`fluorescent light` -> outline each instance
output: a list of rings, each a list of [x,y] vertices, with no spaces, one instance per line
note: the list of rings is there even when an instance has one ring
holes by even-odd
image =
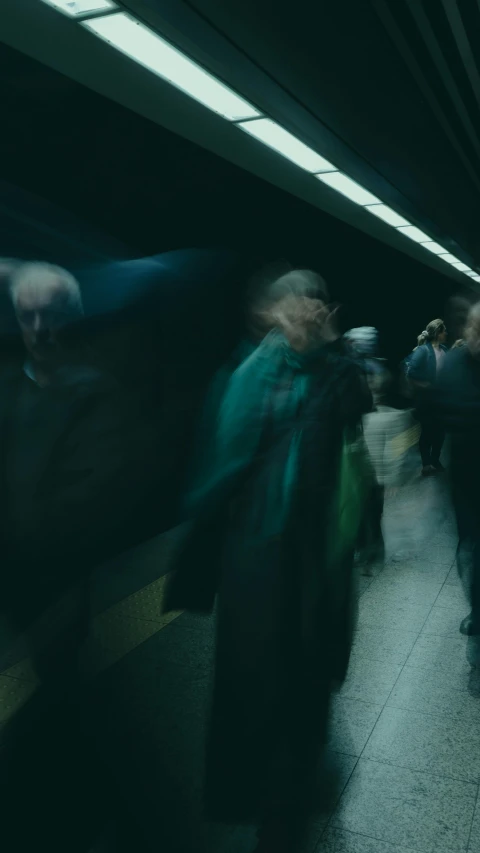
[[[240,128],[297,165],[301,168],[309,172],[331,171],[335,168],[332,164],[315,151],[306,145],[290,133],[270,119],[261,118],[257,120],[238,124]]]
[[[116,4],[110,0],[42,0],[47,4],[72,17],[106,11],[116,8]]]
[[[447,262],[448,263],[453,264],[458,263],[458,259],[452,254],[450,253],[446,253],[440,256],[439,256],[441,260],[443,260]]]
[[[476,281],[480,281],[480,275],[474,274],[468,274],[472,279]]]
[[[370,206],[366,206],[366,210],[373,214],[384,221],[388,224],[395,227],[406,226],[409,224],[404,218],[387,206],[383,204],[378,204]]]
[[[433,253],[433,254],[440,255],[445,253],[445,249],[439,244],[433,241],[422,243],[422,247]]]
[[[243,99],[147,27],[125,13],[119,13],[82,22],[82,25],[129,57],[164,79],[213,111],[232,121],[257,117],[260,113]]]
[[[400,227],[398,230],[410,239],[416,242],[421,243],[428,242],[432,242],[430,237],[425,234],[419,229],[414,226],[410,226],[406,227]]]
[[[324,174],[320,174],[316,176],[321,181],[348,198],[352,201],[363,206],[374,205],[380,201],[372,194],[347,176],[340,172],[331,172]]]
[[[451,265],[454,266],[460,270],[461,271],[469,271],[470,269],[467,265],[461,262],[458,261],[455,263]]]

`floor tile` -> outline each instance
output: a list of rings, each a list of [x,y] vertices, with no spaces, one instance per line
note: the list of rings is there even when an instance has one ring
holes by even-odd
[[[175,662],[180,665],[211,670],[214,661],[215,647],[215,636],[212,630],[202,632],[188,629],[178,622],[174,621],[162,631],[157,640],[152,640],[146,651],[146,655],[152,655],[158,660]]]
[[[382,710],[382,706],[338,696],[333,704],[330,735],[330,739],[333,749],[339,752],[357,756],[361,754],[370,736]]]
[[[417,639],[417,633],[387,628],[381,630],[363,625],[355,634],[353,644],[354,653],[360,654],[371,659],[399,664],[405,663]]]
[[[425,669],[437,669],[440,680],[443,673],[454,677],[468,675],[470,670],[466,657],[467,638],[460,634],[455,637],[451,636],[438,636],[421,633],[407,661],[409,667],[419,667]]]
[[[122,615],[111,615],[107,613],[94,619],[90,633],[94,641],[107,648],[126,654],[133,649],[158,632],[162,626],[155,622],[132,618]]]
[[[395,581],[388,579],[383,581],[380,577],[368,590],[361,599],[366,603],[372,602],[379,608],[420,606],[424,606],[427,612],[433,605],[438,598],[441,590],[441,584],[425,582],[410,582],[409,579]]]
[[[360,759],[331,822],[331,826],[416,850],[420,853],[457,853],[466,849],[476,800],[477,786],[471,783],[439,778],[434,776],[365,759]]]
[[[445,581],[445,583],[449,585],[460,586],[462,585],[462,582],[458,572],[458,569],[455,563],[450,570]]]
[[[417,562],[406,561],[404,562],[390,562],[385,568],[382,574],[382,578],[389,578],[393,579],[402,578],[414,578],[420,580],[444,583],[450,571],[449,566],[435,563],[426,563],[421,565]]]
[[[431,609],[430,604],[400,604],[388,606],[383,602],[376,600],[367,600],[366,596],[362,596],[359,603],[358,620],[359,627],[363,626],[394,629],[417,633],[422,629]]]
[[[374,839],[356,833],[348,832],[329,827],[323,835],[314,853],[414,853],[411,848],[400,847],[387,842]]]
[[[480,783],[480,727],[477,720],[458,717],[435,716],[389,707],[384,709],[365,748],[364,757],[370,759],[437,775],[476,783]]]
[[[433,564],[444,565],[450,567],[455,559],[456,549],[456,545],[435,546],[427,543],[422,547],[422,543],[411,541],[410,547],[406,551],[399,550],[390,558],[389,563],[400,563],[404,562],[410,564],[424,565]]]
[[[468,847],[468,853],[480,853],[480,800],[478,798],[475,810],[474,818],[472,826],[470,839]]]
[[[456,638],[460,636],[459,628],[462,621],[469,612],[469,608],[465,601],[459,601],[447,607],[435,604],[430,613],[422,629],[422,634],[428,634],[440,636],[450,636]]]
[[[355,699],[374,704],[384,705],[402,669],[401,665],[383,661],[377,661],[352,653],[349,670],[340,694],[343,698]]]
[[[373,577],[365,576],[361,575],[358,579],[357,586],[357,591],[358,597],[362,596],[370,587],[374,579]]]
[[[437,606],[449,607],[453,605],[464,604],[468,609],[467,599],[464,591],[462,585],[457,585],[447,584],[443,586],[436,602]]]
[[[453,687],[449,678],[440,678],[438,671],[434,668],[428,671],[421,668],[406,666],[399,677],[387,702],[387,707],[395,707],[418,712],[444,716],[452,719],[461,718],[467,718],[476,721],[480,727],[480,693],[469,689],[470,684],[468,678],[463,678],[460,687]]]

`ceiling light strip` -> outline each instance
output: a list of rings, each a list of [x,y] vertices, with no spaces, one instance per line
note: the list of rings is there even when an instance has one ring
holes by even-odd
[[[115,10],[119,7],[111,0],[42,0],[48,5],[79,21],[87,30],[219,115],[236,124],[239,128],[309,173],[329,187],[360,206],[430,252],[475,280],[480,280],[476,273],[424,233],[351,178],[339,170],[321,155],[272,120],[262,115],[257,109],[172,45],[128,13]]]
[[[102,17],[82,21],[81,25],[128,57],[171,84],[208,108],[230,121],[237,121],[259,117],[259,111],[161,37],[127,13],[121,12]]]
[[[236,125],[242,130],[306,171],[311,173],[328,172],[334,171],[335,167],[317,152],[305,144],[271,119],[262,117],[254,121],[240,122]]]
[[[43,0],[43,2],[66,15],[72,18],[78,19],[82,17],[99,14],[104,14],[110,12],[118,8],[117,4],[111,0]]]

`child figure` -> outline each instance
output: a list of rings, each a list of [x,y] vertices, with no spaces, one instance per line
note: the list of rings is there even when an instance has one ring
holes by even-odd
[[[408,437],[412,420],[410,411],[398,410],[386,404],[386,395],[390,380],[389,373],[385,369],[369,375],[369,383],[372,393],[374,404],[373,411],[363,416],[364,437],[376,475],[376,483],[373,488],[366,509],[365,518],[358,543],[360,562],[364,569],[364,574],[371,575],[373,564],[383,563],[385,556],[385,547],[382,529],[382,519],[386,489],[393,489],[399,486],[402,463],[408,444],[408,440],[402,441],[402,436]]]

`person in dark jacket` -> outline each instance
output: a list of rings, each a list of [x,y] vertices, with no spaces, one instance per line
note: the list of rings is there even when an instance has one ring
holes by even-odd
[[[7,612],[17,632],[26,633],[35,668],[42,681],[61,682],[67,673],[75,674],[77,653],[88,629],[88,579],[93,567],[129,546],[137,511],[147,488],[147,466],[140,459],[147,440],[145,424],[137,422],[118,383],[95,367],[90,352],[70,332],[83,318],[82,298],[76,280],[65,270],[45,263],[28,263],[12,268],[9,290],[27,354],[23,364],[12,365],[2,379],[0,397],[0,481],[2,564],[2,609]],[[32,632],[37,620],[58,601],[56,617],[48,620],[47,633]],[[71,590],[76,590],[67,607],[62,603]]]
[[[471,606],[471,613],[461,624],[461,632],[472,637],[471,649],[475,646],[474,661],[478,666],[480,655],[480,463],[480,302],[470,310],[465,331],[465,345],[449,352],[439,379],[435,402],[438,414],[451,437],[450,477],[453,503],[456,514],[459,538],[459,547],[457,557],[459,570],[467,588]]]
[[[334,685],[342,682],[347,670],[353,626],[353,553],[358,527],[345,554],[338,536],[334,539],[340,558],[333,566],[328,557],[333,525],[331,510],[337,486],[345,431],[355,431],[372,402],[357,366],[340,353],[321,278],[307,271],[292,271],[272,284],[270,306],[272,331],[230,379],[219,411],[210,458],[186,500],[193,528],[179,557],[166,599],[166,609],[210,610],[218,592],[216,673],[207,757],[206,802],[209,818],[227,823],[258,822],[261,826],[258,853],[293,851],[313,793],[315,773],[327,735],[329,699]]]
[[[418,347],[413,351],[408,368],[408,377],[413,386],[414,390],[417,414],[421,425],[421,433],[419,446],[422,462],[422,475],[428,477],[444,470],[440,457],[444,441],[445,434],[442,425],[435,416],[428,402],[431,392],[435,385],[447,351],[445,344],[447,337],[447,331],[444,321],[439,318],[430,322],[418,338]]]

